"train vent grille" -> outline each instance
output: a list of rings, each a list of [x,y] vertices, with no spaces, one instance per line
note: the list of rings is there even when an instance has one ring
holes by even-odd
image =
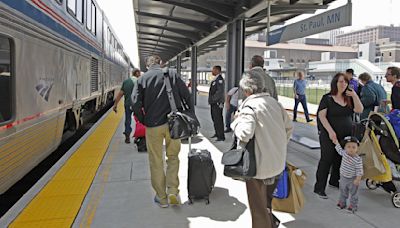
[[[98,74],[98,60],[96,58],[92,58],[91,61],[91,92],[95,92],[98,91],[98,81],[99,83]]]

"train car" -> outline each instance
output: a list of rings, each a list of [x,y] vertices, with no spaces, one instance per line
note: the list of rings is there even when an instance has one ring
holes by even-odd
[[[98,111],[108,102],[113,100],[123,80],[128,77],[131,64],[112,28],[106,17],[95,0],[0,0],[0,194],[4,192],[58,147],[65,132],[77,130],[85,122],[85,116]]]

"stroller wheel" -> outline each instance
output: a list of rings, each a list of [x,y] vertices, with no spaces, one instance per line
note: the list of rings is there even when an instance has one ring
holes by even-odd
[[[400,208],[400,192],[396,192],[398,193],[393,194],[392,198],[392,202],[393,204],[396,208]]]
[[[368,189],[373,190],[377,189],[378,187],[378,185],[374,180],[366,179],[366,185]]]

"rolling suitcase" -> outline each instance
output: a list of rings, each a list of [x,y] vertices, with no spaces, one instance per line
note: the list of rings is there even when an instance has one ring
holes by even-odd
[[[188,167],[188,182],[187,184],[188,188],[188,192],[189,204],[192,204],[194,199],[205,199],[207,204],[209,204],[209,196],[211,192],[214,187],[216,179],[216,173],[214,165],[211,156],[210,152],[207,150],[191,149],[191,139],[189,136],[189,153],[188,158],[189,162]]]

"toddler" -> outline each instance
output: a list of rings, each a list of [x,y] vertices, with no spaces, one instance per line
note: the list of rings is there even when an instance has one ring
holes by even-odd
[[[353,213],[357,211],[358,203],[358,188],[360,184],[363,173],[363,166],[361,157],[357,154],[359,142],[355,137],[348,136],[344,138],[344,150],[341,146],[338,141],[334,142],[336,151],[342,156],[340,171],[340,182],[339,186],[340,192],[340,197],[337,205],[340,210],[346,208],[346,203],[350,194],[350,203],[347,209],[349,212]]]

